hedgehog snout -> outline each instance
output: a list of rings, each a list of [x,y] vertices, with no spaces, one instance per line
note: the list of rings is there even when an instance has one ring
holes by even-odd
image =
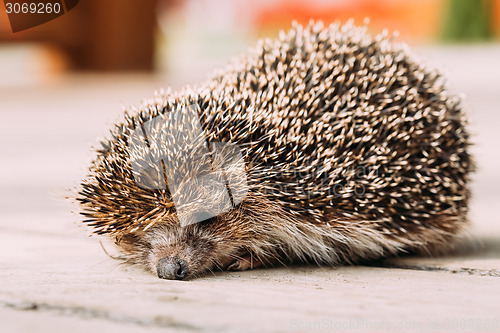
[[[185,261],[176,257],[165,257],[160,259],[157,266],[157,273],[159,278],[167,279],[172,280],[181,280],[185,278],[189,274],[189,270],[187,265]]]

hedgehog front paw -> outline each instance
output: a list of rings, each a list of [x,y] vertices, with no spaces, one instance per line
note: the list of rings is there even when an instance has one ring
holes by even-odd
[[[238,259],[231,263],[227,268],[228,271],[243,271],[252,268],[252,266],[250,262],[244,259]]]
[[[228,271],[244,271],[250,269],[256,268],[262,266],[262,262],[250,255],[246,255],[246,256],[241,257],[233,261],[227,268]]]

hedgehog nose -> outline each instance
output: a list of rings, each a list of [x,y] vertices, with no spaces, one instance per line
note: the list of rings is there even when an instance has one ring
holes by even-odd
[[[187,276],[188,272],[188,268],[184,260],[179,259],[176,257],[172,258],[166,257],[160,260],[158,264],[157,269],[158,277],[160,278],[174,280],[174,279],[178,280],[182,280]]]

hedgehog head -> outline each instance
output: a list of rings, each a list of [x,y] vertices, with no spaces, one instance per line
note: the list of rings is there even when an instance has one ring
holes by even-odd
[[[162,278],[173,279],[182,279],[218,269],[243,269],[253,267],[255,262],[263,263],[275,251],[268,248],[272,244],[277,244],[273,230],[274,216],[281,207],[267,203],[265,199],[249,192],[247,181],[245,160],[239,147],[228,142],[208,141],[199,121],[199,106],[189,108],[178,102],[175,108],[162,106],[161,112],[149,112],[148,117],[134,117],[113,132],[113,139],[106,142],[91,170],[91,174],[82,184],[78,199],[83,207],[82,214],[88,218],[84,222],[95,228],[95,233],[116,236],[116,243],[125,251],[124,260],[148,268]]]
[[[136,233],[126,233],[119,241],[119,245],[128,252],[128,260],[146,267],[151,271],[157,273],[160,278],[171,279],[184,279],[199,276],[209,272],[220,270],[239,270],[252,267],[267,260],[270,252],[265,251],[266,243],[261,236],[266,232],[261,223],[256,224],[243,208],[236,208],[218,216],[198,223],[182,226],[174,215],[164,218],[148,230]]]

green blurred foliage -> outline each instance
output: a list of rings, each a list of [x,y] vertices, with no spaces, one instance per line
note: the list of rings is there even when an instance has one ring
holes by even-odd
[[[494,36],[493,27],[493,12],[495,4],[493,0],[448,0],[447,9],[445,12],[442,40],[451,42],[482,41],[490,39]]]

